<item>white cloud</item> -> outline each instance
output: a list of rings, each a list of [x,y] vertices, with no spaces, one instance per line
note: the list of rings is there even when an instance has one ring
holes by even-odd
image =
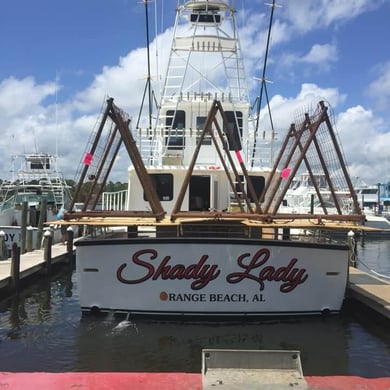
[[[75,109],[85,112],[90,112],[101,106],[103,101],[108,97],[114,97],[115,103],[125,110],[131,115],[136,117],[140,106],[142,102],[142,97],[147,81],[148,74],[147,67],[147,55],[146,48],[139,48],[130,52],[119,60],[119,64],[112,67],[107,66],[103,68],[101,73],[96,75],[91,85],[75,97]],[[171,39],[172,29],[168,29],[150,44],[150,49],[152,87],[155,93],[159,95],[161,87],[160,83],[168,58],[169,52],[161,48],[170,47]],[[159,45],[159,58],[158,56],[159,67],[156,66],[156,46]]]
[[[336,62],[338,55],[336,46],[331,44],[327,44],[319,45],[321,44],[316,44],[312,46],[312,47],[309,53],[299,59],[299,62],[304,62],[312,64],[317,64],[321,66],[326,66],[328,62]]]
[[[379,74],[378,78],[371,83],[368,88],[368,93],[377,103],[379,109],[384,110],[388,110],[390,103],[390,62],[379,65],[375,71]]]
[[[29,77],[19,80],[13,77],[10,77],[0,82],[0,124],[7,118],[14,117],[20,114],[33,113],[37,110],[40,110],[42,101],[47,97],[55,94],[56,84],[52,82],[48,82],[41,85],[37,85],[33,77]]]
[[[283,4],[283,15],[289,22],[293,29],[301,33],[305,33],[315,29],[328,27],[332,24],[336,24],[348,21],[363,13],[381,6],[387,0],[379,0],[374,2],[371,0],[317,0],[313,1],[291,0],[286,0]]]
[[[121,57],[117,66],[103,68],[95,77],[91,85],[73,97],[68,102],[48,105],[44,100],[55,95],[56,83],[38,83],[31,77],[20,79],[8,78],[0,82],[0,126],[3,135],[0,141],[0,177],[6,177],[10,155],[29,151],[36,146],[40,151],[53,153],[58,145],[61,165],[67,177],[73,178],[92,130],[97,124],[98,115],[107,96],[115,97],[115,103],[136,119],[146,83],[146,48],[138,48]],[[385,122],[363,106],[348,107],[340,112],[346,101],[346,94],[335,87],[325,88],[313,83],[304,83],[298,92],[289,96],[287,92],[272,96],[270,103],[278,137],[282,139],[298,111],[309,110],[321,99],[330,103],[337,114],[337,127],[352,175],[361,177],[370,183],[383,178],[386,172],[384,158],[388,153],[390,134]],[[288,0],[283,3],[284,21],[276,21],[273,27],[270,62],[274,61],[273,46],[293,38],[294,30],[303,33],[349,19],[381,3],[373,5],[371,1],[347,0],[317,1]],[[240,33],[249,81],[254,89],[259,87],[251,77],[260,75],[268,25],[268,15],[264,13],[251,13]],[[324,66],[330,66],[338,57],[336,44],[320,44],[316,43],[301,57],[291,53],[288,62]],[[157,72],[155,46],[159,46],[159,63],[166,64],[169,52],[161,48],[169,47],[172,30],[169,29],[158,37],[158,41],[152,42],[151,57],[154,77],[153,86],[157,95],[160,91],[159,79],[165,75],[163,64]],[[390,63],[381,66],[378,78],[369,86],[369,92],[373,97],[381,96],[385,99],[380,104],[388,103],[390,91]],[[113,180],[126,180],[128,158],[122,154],[117,163],[121,165],[115,170],[116,176]],[[269,130],[269,122],[264,117],[263,127]]]
[[[283,69],[284,73],[290,72],[290,77],[297,72],[296,67],[302,72],[302,65],[306,65],[310,68],[306,68],[303,70],[306,74],[309,73],[328,72],[337,61],[338,59],[338,50],[336,44],[314,44],[306,54],[294,53],[288,53],[282,54],[278,65],[278,69]]]
[[[297,116],[305,112],[311,113],[316,107],[319,101],[324,101],[333,108],[337,107],[345,101],[346,96],[339,92],[337,88],[321,88],[315,84],[311,84],[307,83],[302,85],[301,89],[296,96],[290,97],[284,97],[281,95],[274,95],[270,101],[270,105],[274,123],[279,135],[279,140],[283,139],[291,123],[295,121]],[[263,120],[265,124],[269,121],[267,112],[263,109]]]
[[[386,159],[388,155],[388,145],[390,145],[390,132],[382,133],[378,131],[383,125],[382,119],[375,117],[372,111],[366,109],[361,106],[356,106],[348,109],[337,116],[337,127],[348,165],[350,175],[354,177],[359,177],[369,184],[384,180],[389,170]]]
[[[323,99],[330,108],[330,114],[333,112],[337,113],[335,120],[335,129],[339,137],[351,177],[358,177],[370,184],[382,181],[389,175],[390,167],[390,161],[387,161],[389,155],[388,148],[390,144],[390,132],[380,132],[384,125],[382,119],[375,116],[373,112],[361,106],[352,107],[340,112],[339,108],[345,103],[346,95],[341,93],[337,88],[330,88],[324,89],[314,84],[303,84],[301,89],[296,96],[287,98],[277,94],[270,100],[271,110],[279,144],[283,141],[290,124],[297,121],[303,114],[313,112],[318,102]],[[270,127],[269,118],[264,108],[262,112],[261,130],[269,131]]]

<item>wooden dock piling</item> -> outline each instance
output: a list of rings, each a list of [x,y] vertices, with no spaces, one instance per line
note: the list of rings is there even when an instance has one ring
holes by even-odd
[[[52,256],[52,234],[50,230],[49,230],[44,233],[44,252],[45,268],[45,272],[48,276],[49,275],[51,274]]]
[[[353,231],[349,231],[347,235],[348,238],[347,239],[349,250],[348,257],[349,255],[349,265],[356,268],[357,266],[356,261],[356,257],[357,245],[356,241],[354,237],[354,233]]]
[[[33,228],[32,226],[28,226],[27,228],[26,241],[26,246],[27,252],[31,252],[33,249]]]
[[[18,291],[20,282],[20,247],[18,247],[17,243],[13,243],[12,247],[11,268],[11,275],[12,285],[14,289],[14,290]]]
[[[38,231],[36,244],[36,248],[41,248],[41,244],[43,228],[45,220],[46,220],[47,200],[46,198],[43,198],[41,203],[39,219],[38,226]]]
[[[21,226],[21,237],[20,239],[21,253],[25,253],[26,251],[26,247],[27,219],[28,208],[28,204],[25,200],[22,204]]]
[[[71,226],[70,225],[67,229],[67,251],[68,263],[72,265],[75,263],[75,256],[73,248],[74,234],[73,230]]]
[[[0,260],[3,260],[8,258],[8,250],[5,243],[5,233],[4,231],[0,231]]]

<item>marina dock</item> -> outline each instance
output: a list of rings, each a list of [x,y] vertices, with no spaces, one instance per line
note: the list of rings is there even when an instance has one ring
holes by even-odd
[[[26,284],[28,280],[43,274],[48,274],[47,265],[48,263],[46,258],[47,256],[44,249],[24,253],[20,257],[20,261],[18,277],[18,281],[15,280],[12,274],[12,257],[5,260],[0,260],[0,297],[2,298],[16,289],[15,285],[17,282],[21,284]],[[69,261],[70,257],[67,246],[62,243],[51,245],[50,256],[50,266]],[[73,251],[70,255],[73,256]]]
[[[361,303],[368,308],[373,310],[388,319],[390,319],[390,283],[383,280],[373,275],[356,268],[350,266],[349,273],[349,283],[347,295],[349,299],[355,300]]]

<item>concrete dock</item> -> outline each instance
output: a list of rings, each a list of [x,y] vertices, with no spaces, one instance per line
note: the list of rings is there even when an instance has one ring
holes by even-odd
[[[349,272],[349,282],[347,294],[347,298],[355,300],[363,304],[363,305],[390,320],[390,283],[373,275],[356,268],[350,267]]]
[[[44,272],[46,265],[45,254],[43,249],[25,253],[20,256],[20,265],[19,280],[22,285],[28,282],[28,278],[37,277]],[[13,282],[11,274],[12,273],[11,268],[12,259],[8,257],[8,259],[0,261],[0,299],[4,297],[7,294],[12,292],[13,288]],[[55,244],[51,246],[51,264],[54,265],[62,262],[69,261],[69,256],[67,250],[67,246],[63,244]]]

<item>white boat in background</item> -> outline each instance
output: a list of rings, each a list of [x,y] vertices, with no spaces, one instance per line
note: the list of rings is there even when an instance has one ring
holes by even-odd
[[[390,214],[390,181],[386,180],[387,181],[380,182],[374,185],[366,185],[364,182],[360,181],[358,185],[355,187],[358,200],[359,203],[364,212],[368,214],[382,215],[389,216]]]
[[[390,232],[389,207],[390,203],[389,190],[390,186],[388,182],[384,182],[373,185],[366,185],[363,183],[356,187],[356,193],[358,201],[366,218],[365,219],[365,225],[371,227],[378,229],[379,231],[365,232],[365,236],[372,238],[385,238],[390,237]]]
[[[366,237],[373,238],[386,238],[390,237],[390,220],[386,216],[382,215],[378,215],[367,213],[365,215],[365,226],[374,228],[377,230],[369,231],[365,231],[364,233]]]
[[[20,247],[22,241],[23,207],[25,207],[25,227],[31,226],[33,231],[33,249],[40,249],[40,241],[44,222],[50,222],[57,223],[57,216],[61,208],[70,203],[70,194],[69,189],[58,167],[57,157],[46,153],[30,153],[12,157],[12,177],[8,180],[4,180],[0,186],[0,231],[5,232],[4,240],[9,251],[15,241]],[[54,236],[55,242],[59,242],[62,237],[58,228]]]
[[[334,188],[333,193],[330,189],[324,173],[311,173],[306,172],[299,175],[293,181],[285,196],[283,203],[279,208],[279,212],[286,213],[288,212],[300,214],[309,213],[315,215],[333,214],[337,212],[337,205],[343,214],[349,214],[354,212],[353,207],[354,205],[350,190],[341,188]],[[364,236],[372,238],[390,237],[390,220],[383,214],[383,201],[381,204],[378,185],[374,186],[368,186],[364,185],[355,188],[357,202],[364,216],[363,225],[371,229],[365,229]],[[379,209],[382,213],[377,213]],[[340,236],[339,231],[336,236]]]
[[[311,173],[305,172],[298,175],[293,181],[286,193],[283,204],[279,208],[279,212],[306,213],[316,214],[327,213],[337,213],[336,203],[345,215],[351,211],[352,204],[350,191],[342,188],[334,188],[333,193],[330,189],[324,173]],[[317,191],[321,194],[320,200]]]
[[[356,187],[356,192],[359,203],[362,209],[371,213],[375,213],[376,208],[377,209],[380,199],[379,194],[379,190],[377,185],[373,186],[370,186]]]
[[[324,217],[318,224],[311,215],[279,214],[272,206],[277,193],[288,182],[287,163],[273,165],[269,156],[271,138],[266,139],[256,131],[256,116],[252,115],[236,24],[234,2],[193,0],[178,4],[170,57],[155,126],[132,127],[129,117],[109,99],[98,128],[82,160],[74,202],[85,179],[92,180],[90,196],[81,211],[64,215],[68,224],[87,226],[90,233],[75,243],[79,298],[82,311],[115,311],[150,315],[229,316],[285,315],[335,313],[341,310],[348,277],[348,248],[346,244],[326,240],[320,233],[325,228],[335,229],[353,227],[352,216],[333,215]],[[124,207],[117,207],[112,201],[108,210],[95,210],[114,160],[123,142],[132,161],[128,171],[128,192],[119,201]],[[310,134],[307,145],[302,137],[302,148],[308,148],[316,131],[332,131],[326,105],[321,102],[314,113],[305,115],[295,124],[302,134]],[[316,230],[320,234],[292,237],[289,229],[306,227]],[[300,160],[290,170],[297,170],[305,155],[297,148]]]

